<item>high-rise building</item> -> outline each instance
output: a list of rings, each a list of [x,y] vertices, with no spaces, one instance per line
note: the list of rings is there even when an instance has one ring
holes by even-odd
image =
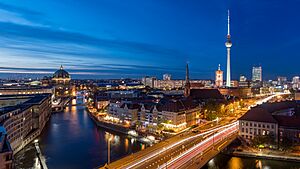
[[[295,76],[295,78],[294,76],[292,80],[293,88],[294,89],[299,89],[300,87],[300,80],[299,76]]]
[[[227,49],[227,70],[226,74],[227,72],[226,79],[226,85],[227,87],[231,87],[231,79],[230,64],[230,50],[232,46],[230,31],[230,14],[228,9],[228,19],[227,17],[228,23],[228,27],[227,40],[225,44],[225,45]]]
[[[142,79],[142,83],[146,86],[148,86],[152,88],[154,88],[154,84],[156,79],[155,77],[151,77],[147,76]]]
[[[252,81],[254,82],[258,81],[261,82],[262,80],[262,67],[260,66],[256,67],[253,67],[252,70]]]
[[[171,75],[169,74],[163,74],[163,80],[167,81],[171,80]]]
[[[219,63],[218,69],[215,73],[216,77],[215,75],[215,86],[218,87],[222,87],[223,85],[223,71],[221,71],[220,66],[220,65]]]
[[[282,85],[286,84],[287,80],[287,77],[280,76],[278,77],[277,78],[278,85]]]
[[[185,97],[188,97],[190,94],[190,88],[191,84],[190,86],[189,75],[189,71],[188,64],[186,64],[186,76],[185,81],[186,79],[185,83],[184,94]]]

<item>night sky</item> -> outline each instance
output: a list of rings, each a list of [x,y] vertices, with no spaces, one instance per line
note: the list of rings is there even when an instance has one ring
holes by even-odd
[[[161,78],[163,73],[170,73],[175,78],[184,78],[185,64],[190,63],[190,73],[192,79],[213,79],[215,71],[220,63],[224,72],[226,67],[226,50],[225,45],[227,31],[227,9],[230,9],[231,17],[232,53],[232,78],[236,79],[242,74],[250,78],[252,66],[261,65],[263,69],[263,76],[264,80],[281,76],[289,76],[300,75],[299,67],[300,55],[300,0],[262,0],[258,1],[248,0],[236,0],[232,1],[216,0],[125,0],[4,0],[0,0],[0,72],[3,77],[14,77],[22,75],[31,76],[50,74],[62,64],[65,68],[75,78],[139,78],[146,75],[152,75]],[[20,74],[6,74],[8,73],[22,73]]]

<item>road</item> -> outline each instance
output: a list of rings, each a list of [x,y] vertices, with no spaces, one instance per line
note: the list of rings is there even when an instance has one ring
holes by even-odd
[[[213,148],[216,143],[220,142],[227,137],[229,137],[234,134],[238,132],[238,126],[237,117],[233,118],[224,118],[218,121],[212,122],[201,126],[194,129],[190,131],[187,131],[157,144],[144,150],[126,157],[122,159],[105,166],[102,168],[115,168],[113,169],[122,168],[122,169],[137,168],[151,169],[154,168],[179,168],[184,165],[191,160],[200,153],[200,155],[204,152]],[[261,101],[257,101],[256,104],[260,104],[269,100],[277,96],[283,94],[276,94],[266,98]],[[194,133],[193,131],[197,131]]]
[[[186,151],[179,155],[175,158],[165,163],[159,167],[160,169],[165,168],[173,169],[178,168],[189,162],[191,162],[192,159],[199,154],[203,154],[203,152],[216,147],[214,147],[218,142],[223,141],[228,137],[229,137],[233,134],[235,134],[238,130],[238,124],[239,123],[235,122],[233,124],[220,130],[215,133],[214,133],[207,138],[205,140],[200,142]]]
[[[162,165],[171,160],[179,156],[185,152],[191,150],[195,146],[201,144],[212,137],[218,141],[220,136],[223,132],[222,131],[233,126],[237,126],[237,122],[228,125],[217,127],[208,131],[202,133],[194,134],[196,133],[191,133],[187,135],[181,135],[173,137],[173,140],[167,142],[163,144],[158,144],[152,147],[148,148],[148,151],[145,150],[124,158],[109,165],[104,168],[146,168],[148,169],[153,168],[157,168]]]

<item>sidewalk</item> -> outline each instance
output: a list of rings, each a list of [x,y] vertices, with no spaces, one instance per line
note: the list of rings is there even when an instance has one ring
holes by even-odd
[[[260,158],[276,160],[282,160],[289,161],[300,162],[300,156],[294,155],[294,153],[285,152],[277,151],[268,150],[264,150],[262,151],[235,151],[231,153],[233,155],[239,157],[251,157]]]

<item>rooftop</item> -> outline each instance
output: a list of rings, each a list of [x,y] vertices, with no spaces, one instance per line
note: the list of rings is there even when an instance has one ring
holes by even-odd
[[[279,123],[280,126],[293,127],[299,127],[300,129],[300,119],[299,112],[296,112],[295,115],[276,115],[275,111],[276,112],[289,109],[293,109],[297,110],[297,103],[293,101],[285,101],[283,102],[265,103],[261,105],[252,108],[245,114],[240,118],[240,120],[253,121],[261,122],[274,123]]]
[[[272,114],[265,109],[258,107],[256,107],[249,110],[249,111],[240,118],[240,120],[253,121],[261,122],[272,123],[277,123],[277,121],[273,118]]]
[[[191,89],[190,93],[190,97],[197,99],[205,99],[203,100],[211,99],[224,100],[224,96],[222,95],[218,89]]]
[[[20,111],[22,111],[26,109],[35,104],[39,104],[44,100],[52,94],[41,94],[39,95],[27,95],[28,100],[23,103],[13,106],[8,106],[0,108],[0,115],[2,115],[16,110],[20,109]],[[13,99],[11,98],[6,98],[9,99]],[[25,98],[27,97],[22,97]]]
[[[64,70],[62,65],[61,65],[60,69],[56,71],[53,75],[53,78],[70,78],[70,76],[68,72]]]

